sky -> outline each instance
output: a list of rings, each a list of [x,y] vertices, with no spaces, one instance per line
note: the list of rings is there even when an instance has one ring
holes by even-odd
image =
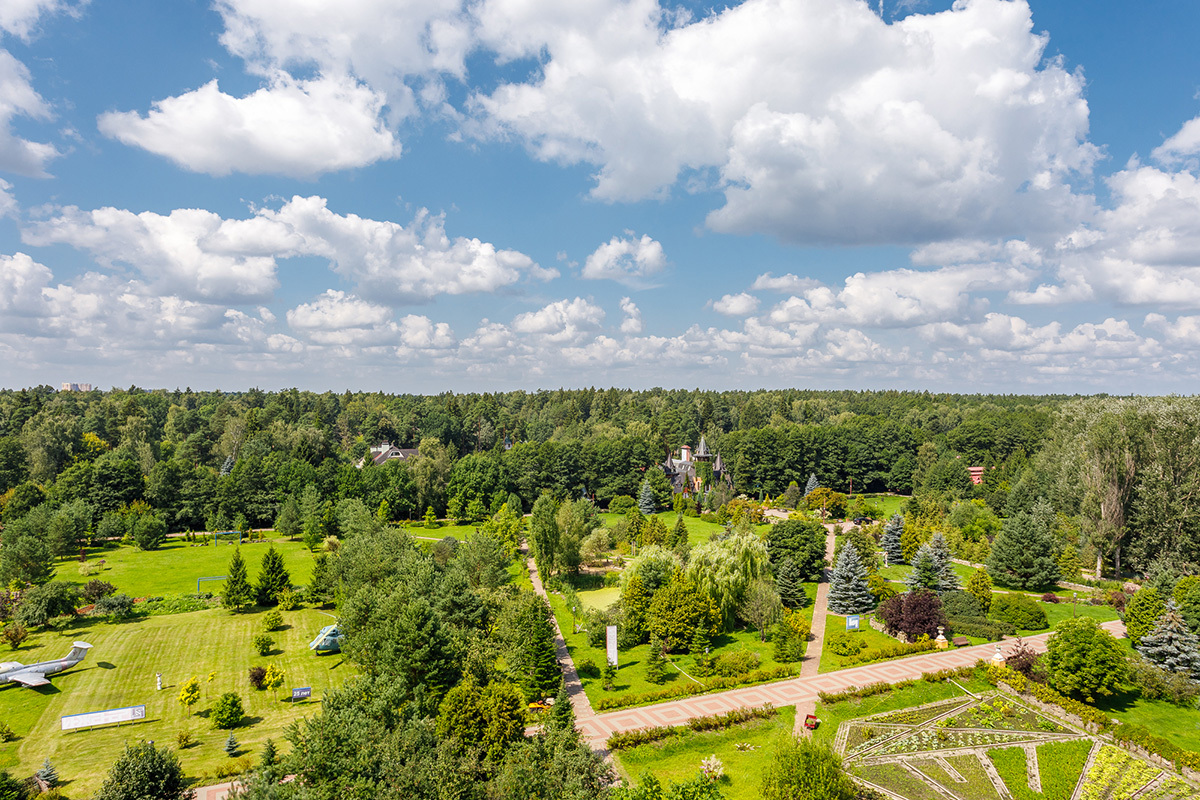
[[[835,388],[1017,393],[1193,393],[1200,389],[1200,49],[1200,4],[1117,0],[747,0],[718,7],[689,0],[0,0],[0,386],[76,383],[112,386],[457,392],[568,387]]]

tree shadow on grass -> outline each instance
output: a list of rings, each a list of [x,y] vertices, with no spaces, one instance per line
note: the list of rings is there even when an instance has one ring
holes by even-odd
[[[237,727],[242,728],[250,727],[263,721],[263,718],[259,716],[245,716]]]
[[[1095,707],[1102,711],[1122,713],[1127,711],[1137,704],[1140,699],[1140,693],[1136,690],[1130,689],[1115,694],[1109,697],[1100,698],[1094,703]]]

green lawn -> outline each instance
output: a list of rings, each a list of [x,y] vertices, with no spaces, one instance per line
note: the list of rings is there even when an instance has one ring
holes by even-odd
[[[578,592],[581,601],[585,608],[590,609],[606,609],[614,603],[620,598],[620,588],[615,586],[600,589]]]
[[[415,524],[405,527],[405,531],[415,538],[426,540],[439,540],[449,537],[464,541],[475,532],[479,525],[454,525],[443,523],[436,528],[429,528]]]
[[[767,720],[758,720],[721,731],[698,733],[687,732],[683,736],[660,743],[645,745],[616,753],[616,761],[620,772],[626,777],[636,781],[649,771],[664,783],[689,780],[698,774],[701,760],[715,754],[724,765],[726,779],[720,786],[726,800],[756,800],[760,795],[761,774],[776,739],[792,732],[795,716],[795,706],[780,708],[778,716]],[[750,744],[753,750],[737,750],[738,743]]]
[[[596,704],[600,699],[660,690],[691,679],[682,673],[695,674],[695,659],[688,653],[673,654],[670,661],[679,668],[671,667],[666,682],[658,686],[646,680],[645,662],[649,652],[649,644],[643,644],[620,652],[615,692],[604,691],[600,678],[581,677],[581,682],[590,701]],[[550,593],[550,603],[576,667],[587,658],[600,668],[605,662],[605,651],[603,647],[592,647],[588,644],[582,618],[574,618],[560,594]],[[762,642],[756,630],[739,630],[718,636],[713,643],[714,650],[746,648],[759,653],[761,668],[780,666],[773,658],[773,647],[770,641]],[[804,612],[810,622],[817,584],[803,584],[810,600]],[[614,591],[609,589],[578,593],[585,605],[589,605],[589,596]],[[789,665],[798,670],[801,662]],[[577,623],[582,629],[578,632],[573,632]]]
[[[909,497],[905,496],[881,494],[866,494],[861,496],[866,502],[877,507],[881,513],[881,518],[885,521],[895,514],[900,512],[909,499]]]
[[[834,653],[828,646],[828,638],[832,633],[845,631],[845,616],[830,613],[826,615],[825,644],[822,650],[819,672],[824,673],[835,671],[852,666],[859,666],[867,662],[848,663],[853,656],[841,656]],[[897,640],[869,627],[867,623],[867,615],[861,615],[861,629],[852,634],[867,643],[867,649],[894,646],[898,644]]]
[[[690,545],[694,547],[707,541],[713,533],[718,533],[724,530],[724,526],[717,523],[704,521],[698,517],[691,517],[685,516],[683,520],[688,531],[688,540]],[[669,532],[674,526],[678,515],[675,511],[666,511],[657,514]],[[613,514],[605,512],[599,515],[602,522],[606,527],[611,527],[619,520],[624,519],[623,515]],[[769,526],[765,523],[755,527],[760,533],[766,530]]]
[[[1040,631],[1018,630],[1018,635],[1029,635],[1055,629],[1059,622],[1076,616],[1093,618],[1101,622],[1119,619],[1118,613],[1112,608],[1108,606],[1092,606],[1081,603],[1073,605],[1069,603],[1045,603],[1038,600],[1038,605],[1045,611],[1049,627]]]
[[[879,572],[884,578],[901,584],[911,571],[911,566],[906,564],[880,567]],[[976,570],[965,565],[953,563],[952,568],[954,572],[959,578],[960,584],[965,585]],[[882,553],[880,559],[882,564]]]
[[[1125,723],[1145,726],[1155,735],[1165,738],[1187,750],[1200,752],[1200,710],[1176,706],[1161,700],[1147,700],[1132,691],[1101,700],[1094,705],[1110,716]]]
[[[80,574],[78,561],[63,561],[57,565],[55,579],[82,584],[94,577],[112,583],[120,592],[139,597],[197,592],[197,578],[226,575],[235,547],[225,544],[218,546],[195,546],[181,539],[172,538],[156,551],[143,551],[127,544],[113,549],[96,548],[88,551],[88,563],[95,569],[101,560],[105,563],[89,577]],[[306,585],[311,575],[313,556],[301,542],[272,537],[267,539],[281,554],[294,584]],[[252,582],[257,575],[261,560],[268,547],[267,543],[257,542],[240,546]],[[200,590],[218,593],[223,585],[223,581],[207,581],[200,584]]]
[[[284,729],[290,721],[318,711],[321,694],[355,674],[355,669],[339,655],[318,656],[306,647],[318,630],[333,620],[314,608],[282,612],[285,628],[271,633],[276,642],[274,654],[262,658],[253,651],[250,640],[260,629],[262,614],[233,614],[219,608],[194,613],[144,618],[117,624],[84,619],[62,632],[45,631],[31,636],[29,645],[4,657],[29,663],[63,657],[73,640],[84,640],[95,646],[81,666],[52,678],[52,686],[31,689],[11,684],[0,689],[0,719],[9,724],[20,738],[0,746],[0,767],[28,776],[50,756],[71,797],[88,797],[98,788],[117,751],[128,741],[151,739],[174,747],[178,730],[190,730],[194,743],[179,755],[190,777],[202,777],[228,758],[222,749],[228,733],[214,730],[203,716],[220,693],[235,691],[241,696],[249,719],[234,732],[244,754],[255,758],[268,736],[281,745]],[[61,733],[59,716],[145,704],[148,722]],[[283,668],[286,680],[278,695],[289,696],[291,687],[312,686],[313,699],[293,706],[247,684],[248,667],[273,663]],[[180,684],[193,675],[201,679],[202,699],[188,716],[177,701]],[[163,673],[164,691],[155,691],[155,672]],[[209,672],[216,672],[213,682],[206,682]]]

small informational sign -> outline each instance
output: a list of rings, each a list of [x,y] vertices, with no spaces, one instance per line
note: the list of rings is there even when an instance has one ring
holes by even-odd
[[[856,631],[860,630],[860,615],[849,615],[846,619],[846,631]]]
[[[298,687],[296,688],[292,688],[291,693],[291,700],[293,701],[307,699],[312,696],[312,691],[311,687]]]
[[[124,722],[134,722],[144,720],[146,716],[146,709],[144,705],[81,714],[61,716],[61,730],[65,731],[88,727],[99,726]]]
[[[611,625],[606,627],[607,663],[615,667],[618,663],[617,636],[617,626]]]

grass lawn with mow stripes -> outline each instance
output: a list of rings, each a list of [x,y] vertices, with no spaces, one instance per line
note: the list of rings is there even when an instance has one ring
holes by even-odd
[[[49,756],[65,784],[64,790],[70,797],[89,797],[98,789],[123,744],[148,739],[175,748],[177,731],[188,730],[194,743],[179,753],[186,775],[212,784],[214,767],[230,760],[222,748],[229,732],[215,730],[205,716],[217,697],[228,691],[240,694],[248,719],[234,731],[242,754],[256,759],[268,736],[287,749],[282,735],[288,722],[319,711],[321,695],[358,672],[338,654],[318,656],[306,647],[320,628],[333,621],[329,615],[310,608],[282,612],[284,628],[269,633],[276,640],[272,655],[258,656],[250,641],[261,629],[263,613],[235,614],[219,609],[109,623],[84,618],[61,632],[37,632],[17,652],[6,651],[5,658],[28,664],[63,657],[75,639],[93,644],[87,659],[75,669],[51,677],[52,685],[33,689],[11,684],[0,687],[0,720],[10,725],[18,739],[0,746],[0,767],[22,777],[32,774]],[[132,706],[145,704],[147,723],[61,732],[59,716]],[[284,685],[275,693],[254,690],[247,681],[250,666],[277,664],[285,673]],[[181,684],[194,675],[201,681],[202,698],[189,715],[177,701]],[[290,696],[290,687],[312,687],[312,700],[293,705],[279,698]],[[162,672],[164,690],[155,691],[155,673]]]
[[[89,550],[86,565],[93,572],[89,575],[80,574],[81,561],[62,561],[57,564],[54,579],[81,585],[94,578],[109,582],[116,586],[118,592],[138,597],[193,593],[197,591],[197,578],[226,575],[235,547],[229,544],[196,546],[179,538],[171,538],[155,551],[142,551],[131,545],[121,545],[113,549],[95,548]],[[281,554],[294,585],[305,586],[311,577],[313,557],[300,540],[292,541],[268,533],[266,541],[243,544],[241,550],[251,582],[256,579],[262,558],[271,543]],[[223,587],[223,581],[207,581],[200,584],[200,590],[219,594]]]

